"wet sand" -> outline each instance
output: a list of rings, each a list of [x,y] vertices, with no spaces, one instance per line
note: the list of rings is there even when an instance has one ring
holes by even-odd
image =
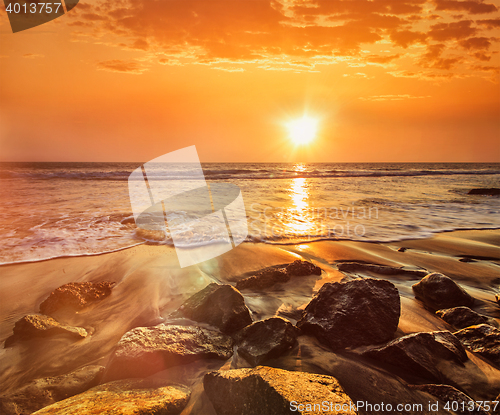
[[[143,245],[104,255],[62,258],[38,262],[0,266],[0,340],[2,344],[11,334],[15,322],[25,315],[38,312],[40,303],[56,288],[66,283],[89,281],[116,281],[111,296],[77,313],[57,315],[57,320],[63,323],[86,328],[91,335],[79,341],[63,338],[48,338],[21,342],[7,349],[0,349],[0,393],[12,392],[33,379],[63,374],[88,364],[100,364],[105,366],[114,347],[124,333],[134,327],[169,322],[168,317],[185,299],[212,282],[235,284],[245,274],[268,266],[292,262],[297,259],[308,260],[323,269],[322,276],[297,277],[262,292],[245,290],[241,292],[256,321],[278,314],[296,323],[297,310],[302,310],[324,283],[345,280],[359,276],[386,279],[394,283],[401,295],[402,310],[397,335],[436,330],[454,330],[415,299],[410,286],[421,278],[408,274],[380,275],[367,272],[345,273],[336,269],[339,262],[354,261],[442,273],[452,278],[477,299],[474,310],[500,321],[500,308],[495,301],[495,294],[500,293],[500,230],[460,231],[439,234],[430,239],[412,240],[390,243],[373,243],[346,241],[326,241],[295,245],[273,245],[245,243],[220,257],[185,269],[179,269],[174,248],[165,246]],[[430,395],[407,388],[407,383],[424,383],[420,378],[412,379],[359,356],[359,349],[333,353],[310,336],[300,336],[298,345],[283,357],[267,362],[269,366],[334,375],[354,401],[407,403],[429,401]],[[440,368],[458,388],[479,400],[493,400],[500,391],[500,371],[479,356],[468,353],[470,360],[462,367],[451,365]],[[236,354],[228,362],[201,361],[168,369],[153,376],[188,385],[193,389],[192,398],[182,414],[215,414],[203,391],[202,376],[208,369],[248,367],[247,363]],[[461,257],[475,262],[460,262]],[[397,250],[402,247],[408,248],[403,253]]]

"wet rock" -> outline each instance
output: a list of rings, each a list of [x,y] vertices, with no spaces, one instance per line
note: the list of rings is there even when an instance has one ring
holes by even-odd
[[[62,286],[53,291],[46,300],[43,301],[40,305],[40,313],[50,315],[59,310],[64,309],[68,309],[74,311],[80,310],[92,303],[103,299],[110,295],[114,282],[101,282],[97,283],[89,282],[82,282],[80,283],[69,283]]]
[[[37,379],[13,393],[6,395],[0,396],[0,413],[7,415],[27,415],[56,402],[81,393],[98,384],[104,370],[103,366],[92,365],[84,367],[67,374],[59,376]]]
[[[347,272],[372,272],[377,274],[386,275],[407,275],[421,278],[427,274],[427,272],[422,270],[412,270],[396,267],[374,264],[370,264],[359,262],[341,262],[336,265],[340,271]]]
[[[216,327],[225,333],[233,333],[252,323],[252,319],[248,308],[245,304],[244,299],[240,292],[230,285],[221,285],[212,283],[185,301],[177,311],[171,314],[171,317],[185,317],[195,321],[207,323]]]
[[[474,303],[474,299],[463,289],[450,278],[440,273],[433,273],[426,276],[420,281],[412,286],[414,292],[417,299],[421,300],[427,306],[434,309],[443,309],[464,306],[471,307]]]
[[[500,189],[498,188],[475,188],[477,189],[472,189],[467,193],[470,195],[500,195]]]
[[[496,303],[500,305],[500,295],[496,294],[495,297],[495,301],[498,302]]]
[[[439,310],[435,312],[439,317],[451,325],[458,329],[460,329],[474,325],[483,324],[489,324],[495,326],[497,325],[496,321],[492,318],[480,314],[474,311],[467,307],[462,306],[446,309]]]
[[[289,264],[275,266],[263,269],[257,272],[252,275],[237,282],[236,288],[240,290],[247,289],[260,290],[271,287],[277,283],[281,283],[289,281],[291,277],[295,277],[313,275],[321,275],[321,268],[318,267],[311,263],[306,261],[297,260]]]
[[[471,351],[478,354],[494,363],[496,365],[500,367],[500,330],[488,324],[482,324],[468,327],[454,333],[454,334],[465,347]]]
[[[296,325],[305,332],[313,335],[334,350],[347,347],[355,347],[385,342],[392,339],[397,329],[400,315],[400,299],[398,291],[394,285],[389,281],[373,279],[361,279],[342,283],[328,283],[323,285],[316,296],[312,299],[305,309],[302,318]]]
[[[404,252],[409,248],[403,247],[399,247],[397,251],[400,252]]]
[[[424,332],[407,335],[392,341],[381,347],[371,349],[363,353],[363,355],[392,365],[404,371],[420,377],[426,379],[439,382],[446,382],[445,377],[439,369],[437,363],[442,359],[453,361],[458,364],[463,364],[468,358],[465,350],[458,339],[450,331],[436,331],[434,332]]]
[[[128,379],[108,383],[97,386],[83,393],[56,403],[35,412],[36,415],[48,415],[52,414],[63,415],[92,415],[96,414],[145,415],[175,415],[180,414],[190,398],[190,391],[187,387],[179,385],[166,386],[164,381]]]
[[[86,337],[88,333],[84,328],[64,325],[61,324],[51,317],[43,315],[32,314],[25,316],[16,322],[13,329],[13,335],[6,339],[5,343],[5,347],[9,347],[19,341],[29,340],[37,338],[49,337],[59,335],[65,335],[77,339],[81,339]]]
[[[280,317],[273,317],[268,319],[256,322],[244,328],[238,335],[239,343],[237,351],[244,358],[252,365],[256,366],[269,359],[274,358],[279,356],[294,346],[296,342],[297,330],[290,322]]]
[[[423,385],[410,385],[410,388],[426,392],[442,401],[444,404],[448,403],[450,409],[456,409],[453,412],[458,415],[489,415],[489,413],[470,397],[464,393],[449,385],[437,384],[427,384]]]
[[[137,377],[145,377],[173,366],[189,363],[199,359],[207,359],[212,358],[225,360],[231,357],[233,353],[233,342],[232,338],[217,331],[192,326],[162,325],[151,327],[138,327],[129,331],[120,339],[112,356],[104,376],[106,381]]]
[[[354,404],[334,377],[301,372],[294,372],[263,366],[251,369],[221,370],[206,374],[203,380],[205,391],[218,415],[269,415],[319,413],[337,413],[356,414]],[[329,411],[322,410],[317,406],[326,400],[333,410]]]

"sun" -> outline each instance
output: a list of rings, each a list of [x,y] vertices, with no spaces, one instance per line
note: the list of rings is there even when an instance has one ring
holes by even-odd
[[[302,118],[290,121],[287,125],[289,131],[290,139],[297,145],[302,145],[307,144],[311,142],[315,139],[317,132],[317,127],[318,121],[311,117],[307,116],[303,116]]]

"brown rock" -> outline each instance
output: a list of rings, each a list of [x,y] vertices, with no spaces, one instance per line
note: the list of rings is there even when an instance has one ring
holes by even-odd
[[[218,415],[263,415],[304,414],[320,413],[325,414],[357,414],[354,404],[334,377],[301,372],[294,372],[262,366],[251,369],[221,370],[206,374],[203,380],[205,391]],[[329,402],[329,410],[325,410],[319,407],[323,401]]]
[[[210,330],[198,327],[188,326],[166,325],[162,324],[154,327],[137,327],[126,333],[119,341],[104,375],[106,381],[120,379],[139,377],[145,377],[173,366],[190,363],[196,360],[212,358],[227,360],[233,355],[233,341],[231,337],[214,330]]]
[[[276,358],[294,346],[296,342],[297,330],[290,322],[280,317],[273,317],[268,319],[256,322],[246,327],[238,334],[239,342],[237,352],[252,365],[256,366],[271,358]]]
[[[87,366],[64,375],[39,379],[34,380],[27,385],[14,392],[0,397],[0,413],[7,415],[28,415],[44,407],[52,404],[56,402],[81,393],[98,384],[104,370],[104,366]]]
[[[297,260],[292,263],[265,268],[257,272],[252,275],[237,282],[236,288],[240,290],[246,289],[261,290],[272,286],[277,283],[286,282],[292,277],[314,275],[321,275],[321,268],[318,267],[311,263],[306,261]]]
[[[458,364],[463,364],[468,358],[465,350],[457,338],[450,331],[436,331],[434,332],[424,332],[407,335],[392,341],[381,347],[371,349],[363,353],[363,355],[372,358],[388,363],[411,374],[427,379],[439,382],[447,380],[437,366],[440,359],[450,360]]]
[[[471,351],[478,354],[492,362],[500,368],[500,330],[488,324],[482,324],[468,327],[454,333],[454,334],[465,347]]]
[[[92,303],[103,299],[110,295],[114,282],[101,282],[97,283],[87,282],[82,282],[80,283],[69,283],[62,286],[53,291],[46,300],[43,301],[40,305],[40,313],[50,315],[61,309],[78,310],[82,309]]]
[[[87,337],[87,332],[84,328],[62,325],[51,317],[43,315],[34,314],[25,316],[16,322],[13,331],[13,335],[6,339],[5,343],[5,347],[9,347],[19,341],[29,340],[37,338],[49,337],[59,335],[66,335],[73,338],[80,339]]]
[[[400,299],[398,291],[394,285],[389,281],[373,279],[360,279],[343,283],[327,283],[323,285],[317,294],[306,307],[302,317],[296,325],[305,332],[313,335],[334,350],[342,348],[381,343],[392,339],[397,329],[400,315]]]
[[[449,324],[453,326],[458,329],[460,329],[474,325],[483,324],[489,324],[495,326],[497,325],[496,321],[492,318],[480,314],[474,311],[467,307],[462,306],[448,309],[444,309],[436,311],[437,315]]]
[[[185,301],[178,310],[171,314],[171,317],[185,317],[198,322],[204,322],[219,328],[222,332],[231,334],[252,323],[252,319],[248,308],[245,304],[244,299],[240,292],[230,285],[221,285],[212,283]]]
[[[179,385],[166,386],[164,381],[128,379],[108,383],[97,386],[83,393],[56,403],[35,412],[36,415],[75,415],[115,414],[126,415],[177,415],[181,413],[190,398],[190,391],[187,387]]]
[[[421,300],[424,304],[433,309],[443,309],[464,306],[471,307],[474,303],[474,298],[472,297],[463,289],[450,278],[440,273],[433,273],[428,275],[412,286],[414,292],[417,299]]]

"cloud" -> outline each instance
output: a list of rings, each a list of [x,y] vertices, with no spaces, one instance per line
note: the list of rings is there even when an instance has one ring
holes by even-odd
[[[358,99],[365,101],[398,101],[408,99],[419,99],[428,98],[431,96],[414,96],[406,94],[402,95],[382,95],[365,97],[361,97]]]
[[[419,32],[413,32],[409,30],[404,30],[402,31],[395,31],[391,32],[390,37],[395,44],[404,48],[406,48],[411,45],[417,43],[425,43],[427,36],[425,33]]]
[[[495,18],[497,19],[489,19],[477,20],[476,23],[483,26],[486,26],[487,29],[493,29],[499,27],[500,27],[500,18]]]
[[[431,68],[448,70],[453,68],[457,63],[461,61],[461,57],[443,58],[442,54],[446,47],[444,44],[436,44],[434,45],[428,45],[427,51],[421,58],[419,62],[420,65],[427,68]]]
[[[459,43],[464,49],[471,50],[488,50],[491,45],[489,38],[483,37],[474,37],[464,40],[460,41]]]
[[[29,59],[44,58],[45,56],[40,54],[26,53],[28,54],[24,54],[23,57]]]
[[[117,59],[103,61],[96,63],[99,70],[114,72],[134,74],[141,74],[147,70],[148,68],[145,67],[140,63],[136,61],[125,61]]]
[[[447,23],[441,23],[431,26],[431,30],[428,32],[428,36],[433,39],[437,41],[458,40],[464,38],[469,37],[477,33],[477,29],[471,26],[473,22],[470,20],[464,20],[459,22]]]
[[[494,4],[484,3],[484,0],[472,1],[441,0],[434,0],[436,7],[436,11],[463,11],[467,12],[471,14],[480,14],[491,13],[499,10],[497,8]]]
[[[389,63],[394,60],[399,58],[402,55],[398,54],[394,54],[396,55],[385,55],[387,56],[379,55],[370,55],[366,57],[365,58],[367,62],[374,63],[382,64]]]

